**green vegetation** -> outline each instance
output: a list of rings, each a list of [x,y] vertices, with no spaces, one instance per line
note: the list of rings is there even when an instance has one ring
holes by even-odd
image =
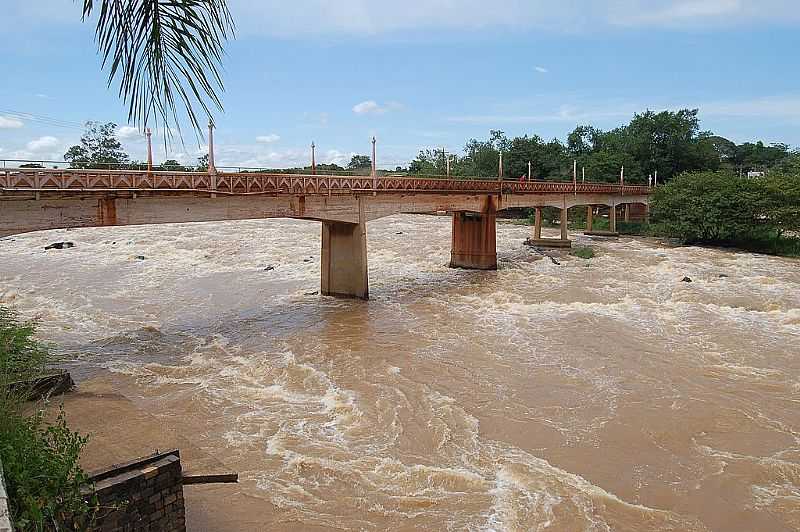
[[[572,249],[570,254],[577,257],[584,259],[590,259],[594,257],[594,252],[592,248],[588,247],[576,247]]]
[[[470,139],[461,154],[446,154],[441,150],[422,150],[409,166],[409,173],[425,175],[445,175],[448,156],[452,177],[469,176],[497,177],[501,151],[503,155],[504,177],[515,180],[527,175],[529,161],[533,179],[558,180],[572,180],[573,160],[577,161],[578,179],[582,178],[582,168],[588,181],[616,182],[624,165],[626,182],[632,184],[647,184],[648,176],[657,174],[661,184],[684,172],[727,170],[745,175],[749,171],[764,171],[791,163],[800,168],[800,161],[785,144],[766,145],[762,142],[737,144],[700,128],[697,109],[680,111],[646,112],[635,114],[629,124],[607,131],[588,126],[578,126],[568,136],[565,144],[557,138],[547,141],[534,134],[509,139],[502,131],[491,130],[487,140]]]
[[[656,191],[651,208],[651,219],[654,233],[679,239],[687,243],[707,244],[737,247],[758,252],[800,256],[800,175],[773,173],[763,178],[747,178],[725,171],[682,174]]]
[[[210,116],[212,107],[223,109],[219,94],[223,89],[220,67],[224,52],[223,45],[228,38],[233,36],[234,24],[225,0],[192,0],[172,1],[150,0],[82,0],[84,20],[97,19],[95,35],[103,66],[109,68],[108,84],[118,81],[120,95],[128,105],[128,121],[144,129],[150,120],[160,121],[169,135],[174,130],[180,134],[178,106],[182,108],[198,135],[202,137],[202,126],[198,111]]]
[[[44,410],[40,409],[28,415],[24,406],[29,390],[11,385],[41,375],[52,361],[48,347],[34,338],[35,324],[22,322],[13,311],[0,306],[0,452],[9,498],[9,509],[13,523],[18,530],[37,530],[85,529],[92,519],[96,506],[95,501],[87,501],[83,491],[89,486],[88,478],[78,464],[79,455],[86,442],[86,438],[70,431],[61,412],[54,423],[47,423]]]

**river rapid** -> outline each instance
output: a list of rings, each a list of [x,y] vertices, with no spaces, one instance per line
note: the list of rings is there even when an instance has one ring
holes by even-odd
[[[108,374],[120,391],[138,405],[149,408],[240,474],[240,490],[267,519],[297,529],[316,527],[349,530],[666,530],[767,531],[800,530],[800,261],[698,247],[671,248],[645,239],[594,240],[575,234],[577,242],[595,247],[593,260],[561,256],[557,265],[522,245],[531,228],[507,223],[498,224],[498,272],[449,269],[450,221],[446,216],[395,216],[368,224],[371,301],[340,300],[319,296],[320,226],[313,222],[281,220],[48,231],[0,239],[0,302],[40,321],[40,336],[57,343],[77,381]],[[76,243],[73,249],[44,251],[43,246],[62,239]]]

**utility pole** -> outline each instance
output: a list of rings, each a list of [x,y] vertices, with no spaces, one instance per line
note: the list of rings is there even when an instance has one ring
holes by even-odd
[[[531,181],[531,163],[532,162],[528,161],[528,167],[527,180],[530,181]]]
[[[582,183],[585,183],[585,167],[582,167]]]
[[[450,177],[450,156],[448,155],[446,155],[446,173],[448,180]]]
[[[311,167],[312,175],[316,175],[316,171],[315,152],[315,144],[312,140],[311,147]]]
[[[147,149],[147,157],[148,173],[152,172],[153,159],[152,152],[151,135],[152,135],[150,127],[146,129]]]

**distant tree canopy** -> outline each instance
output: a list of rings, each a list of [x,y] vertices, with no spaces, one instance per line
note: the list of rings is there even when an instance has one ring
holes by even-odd
[[[350,170],[355,170],[367,168],[371,168],[372,162],[371,157],[367,155],[353,155],[347,167]]]
[[[451,175],[497,177],[501,150],[504,158],[504,177],[514,179],[527,174],[529,161],[533,179],[570,179],[572,174],[572,161],[576,160],[580,179],[581,169],[585,169],[586,179],[592,181],[617,181],[623,165],[628,183],[647,183],[649,175],[657,174],[662,183],[686,171],[709,171],[728,169],[740,172],[773,168],[792,159],[788,146],[784,144],[765,145],[761,142],[738,144],[700,129],[697,109],[684,109],[679,111],[645,112],[635,115],[629,124],[607,131],[581,124],[568,134],[565,144],[558,139],[546,140],[535,134],[508,139],[503,131],[491,130],[487,140],[470,139],[466,144],[462,156],[451,156]],[[410,173],[442,175],[446,172],[446,160],[443,150],[421,150],[409,167]],[[800,164],[797,158],[793,164]]]
[[[116,124],[109,122],[105,124],[89,121],[86,125],[86,130],[80,140],[80,144],[70,147],[64,156],[64,160],[70,163],[72,168],[112,168],[121,166],[129,162],[129,157],[124,151],[120,142],[116,137]]]

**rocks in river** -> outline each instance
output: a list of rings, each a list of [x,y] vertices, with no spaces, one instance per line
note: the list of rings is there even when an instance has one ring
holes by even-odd
[[[44,250],[57,249],[57,250],[66,249],[70,248],[75,247],[75,243],[66,241],[64,242],[56,242],[44,247]]]
[[[304,263],[308,263],[312,261],[312,259],[308,258],[309,259],[304,259],[303,261]]]
[[[314,291],[312,292],[307,292],[303,295],[309,296],[318,295],[319,293],[319,291]]]
[[[728,278],[729,276],[730,275],[720,273],[719,275],[718,273],[718,278]]]
[[[686,276],[682,278],[681,281],[682,282],[690,283],[693,282],[691,278],[687,276]]]
[[[139,260],[141,261],[145,260],[145,256],[141,255],[138,255],[134,257],[135,260]]]
[[[394,234],[398,235],[402,235],[404,233],[401,231],[399,231]]]
[[[271,271],[275,269],[276,268],[272,265],[268,265],[262,270],[265,271]]]

